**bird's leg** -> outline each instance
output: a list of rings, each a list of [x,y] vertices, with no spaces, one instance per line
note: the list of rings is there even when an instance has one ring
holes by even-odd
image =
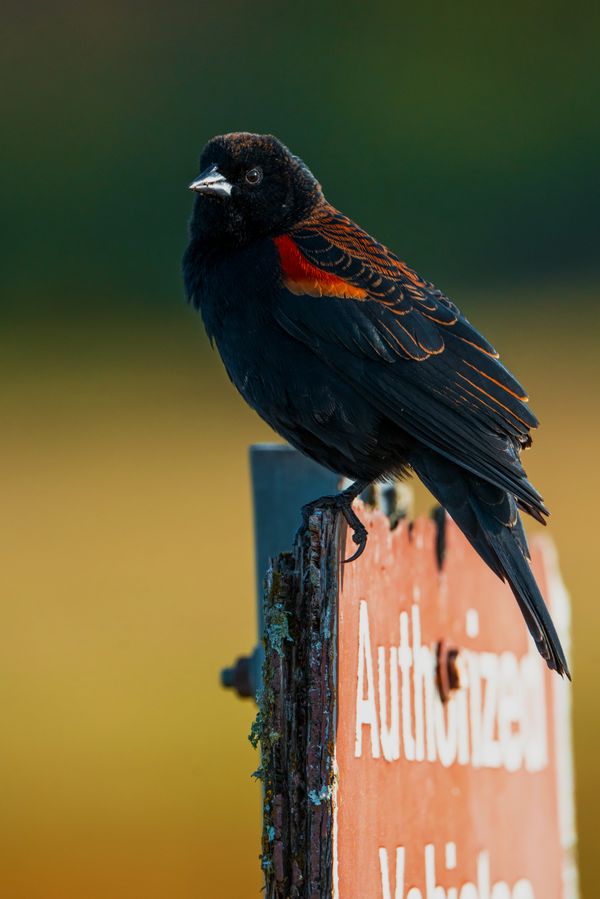
[[[346,563],[354,561],[362,554],[366,546],[368,535],[367,530],[352,508],[352,501],[369,486],[370,481],[358,480],[353,483],[339,494],[323,496],[303,506],[302,511],[303,523],[306,528],[310,516],[316,509],[329,507],[335,509],[343,515],[348,525],[353,531],[352,541],[358,546],[356,552],[349,558],[342,561]]]

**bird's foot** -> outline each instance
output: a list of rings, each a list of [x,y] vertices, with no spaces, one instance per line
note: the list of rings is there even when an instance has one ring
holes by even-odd
[[[351,529],[353,542],[357,545],[357,549],[351,557],[343,560],[344,563],[349,563],[360,557],[366,548],[368,536],[367,530],[352,507],[353,500],[363,490],[363,485],[352,485],[352,487],[336,495],[329,495],[323,496],[303,506],[302,511],[303,525],[307,527],[309,518],[317,509],[332,508],[343,515],[348,525]]]
[[[348,558],[343,560],[344,564],[354,561],[361,556],[366,547],[368,538],[368,531],[353,509],[351,502],[340,506],[340,509],[352,531],[352,540],[357,546],[356,551]]]

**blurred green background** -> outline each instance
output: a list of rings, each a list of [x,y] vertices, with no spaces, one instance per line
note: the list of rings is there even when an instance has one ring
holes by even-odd
[[[597,420],[599,255],[598,3],[450,4],[240,2],[37,3],[6,5],[0,61],[3,164],[0,168],[4,218],[1,259],[3,457],[0,664],[0,896],[11,899],[181,899],[259,895],[259,792],[249,776],[258,763],[246,739],[254,709],[218,689],[217,670],[255,642],[251,516],[246,450],[249,442],[272,439],[269,431],[237,398],[184,299],[178,271],[191,201],[185,187],[196,173],[199,150],[211,135],[231,130],[272,131],[312,166],[332,200],[449,293],[485,331],[528,387],[543,425],[526,464],[553,512],[551,527],[574,604],[574,713],[583,896],[596,896],[600,862],[596,848],[600,737],[597,654],[600,620],[595,563],[600,426]]]

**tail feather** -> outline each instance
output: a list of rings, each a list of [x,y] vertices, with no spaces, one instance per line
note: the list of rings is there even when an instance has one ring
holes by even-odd
[[[515,498],[503,490],[479,479],[447,460],[429,451],[421,452],[410,462],[413,468],[427,487],[445,508],[481,557],[498,576],[509,584],[538,650],[550,668],[570,678],[568,664],[549,612],[529,565],[529,550]]]
[[[566,658],[547,607],[529,566],[528,562],[521,549],[512,530],[505,526],[503,531],[496,533],[485,532],[485,538],[491,545],[498,559],[505,578],[509,584],[517,601],[529,630],[540,653],[550,668],[570,678],[570,674]]]

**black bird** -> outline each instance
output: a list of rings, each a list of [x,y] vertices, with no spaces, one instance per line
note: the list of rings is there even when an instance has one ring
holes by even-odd
[[[528,406],[524,389],[499,361],[498,354],[440,290],[420,277],[399,258],[326,201],[319,183],[304,163],[273,136],[235,133],[213,138],[201,153],[201,175],[189,186],[196,193],[183,269],[188,298],[201,313],[209,337],[217,346],[232,382],[256,412],[294,447],[355,483],[337,496],[320,498],[303,510],[305,517],[314,507],[333,505],[346,517],[358,547],[353,559],[363,552],[368,534],[350,504],[372,481],[415,472],[452,517],[488,566],[510,585],[538,649],[550,668],[569,675],[566,659],[545,603],[530,569],[527,542],[519,514],[519,508],[543,523],[548,513],[538,492],[527,479],[519,457],[538,422]]]

